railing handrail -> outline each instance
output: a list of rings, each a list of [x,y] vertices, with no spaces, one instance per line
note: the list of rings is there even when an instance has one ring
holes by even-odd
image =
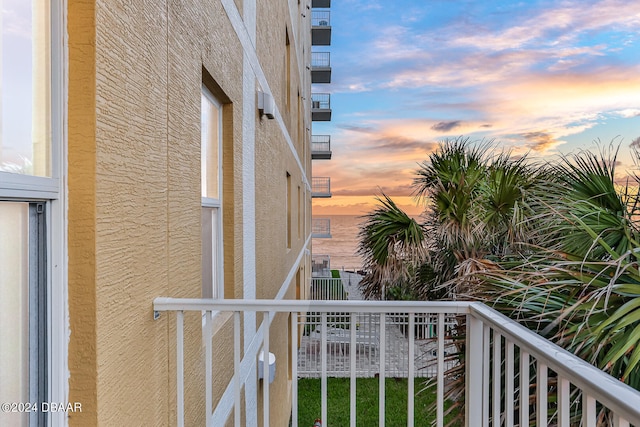
[[[228,312],[232,311],[281,312],[305,312],[310,311],[321,312],[350,311],[366,313],[395,313],[399,312],[420,313],[431,313],[468,314],[470,302],[446,301],[431,302],[425,301],[358,301],[306,300],[228,299],[177,298],[159,297],[154,299],[154,311],[213,311]]]
[[[597,394],[600,403],[631,420],[640,420],[640,407],[639,392],[626,384],[607,374],[595,366],[581,359],[572,353],[537,334],[512,319],[481,303],[470,303],[470,314],[482,320],[482,322],[489,325],[527,351],[538,360],[544,361],[548,367],[583,390],[588,390],[593,394]]]

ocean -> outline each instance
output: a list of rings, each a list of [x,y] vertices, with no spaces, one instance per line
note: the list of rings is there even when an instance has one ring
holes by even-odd
[[[358,243],[359,224],[364,220],[359,216],[335,215],[323,215],[322,218],[329,218],[330,222],[331,238],[314,238],[312,242],[312,251],[314,255],[330,255],[330,265],[332,269],[343,269],[348,270],[361,269],[362,265],[362,258],[356,254]]]

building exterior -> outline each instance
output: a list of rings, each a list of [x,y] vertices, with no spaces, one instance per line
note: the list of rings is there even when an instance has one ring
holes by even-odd
[[[175,321],[168,313],[153,313],[154,297],[200,298],[293,299],[306,297],[311,275],[311,4],[310,0],[58,0],[27,2],[3,1],[0,169],[0,402],[63,404],[35,412],[0,412],[0,425],[176,425]],[[213,332],[213,408],[219,407],[233,372],[232,315],[188,313],[184,316],[185,425],[204,425],[204,327]],[[270,325],[270,350],[276,357],[276,375],[270,387],[270,425],[287,425],[290,414],[290,337],[286,314],[277,314]],[[263,386],[254,362],[243,373],[243,425],[261,425],[258,397]],[[242,345],[246,353],[259,333],[262,318],[249,312],[242,317]],[[232,423],[233,413],[223,407],[208,420],[217,426]]]

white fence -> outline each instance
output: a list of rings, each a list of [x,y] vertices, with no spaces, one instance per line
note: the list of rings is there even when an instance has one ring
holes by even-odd
[[[357,328],[362,314],[378,316],[380,326],[399,316],[407,317],[407,425],[414,426],[415,377],[420,368],[416,362],[420,349],[415,343],[421,330],[419,318],[436,318],[433,359],[437,398],[436,425],[443,426],[445,375],[448,344],[445,319],[450,315],[465,320],[465,418],[467,426],[505,426],[526,425],[568,427],[576,425],[595,427],[599,424],[598,411],[606,408],[614,426],[640,426],[640,393],[486,306],[479,303],[447,302],[219,300],[157,298],[154,302],[154,310],[176,312],[176,409],[178,426],[184,425],[184,385],[185,372],[184,359],[184,312],[233,312],[234,322],[234,373],[225,393],[212,412],[205,413],[208,427],[214,421],[232,419],[235,426],[239,427],[244,416],[258,417],[256,413],[241,414],[243,398],[241,391],[247,378],[241,376],[241,366],[256,366],[258,354],[261,350],[268,355],[270,344],[270,325],[275,313],[291,313],[291,340],[296,343],[299,336],[299,316],[309,312],[320,318],[315,330],[301,332],[318,334],[321,377],[321,416],[326,425],[331,425],[327,405],[327,379],[330,375],[329,356],[331,338],[339,339],[341,345],[348,346],[350,388],[351,426],[358,425],[356,406],[357,355],[359,346],[378,346],[377,359],[380,367],[386,367],[389,354],[386,346],[388,326],[369,330]],[[262,323],[249,348],[241,353],[242,314],[246,312],[262,312]],[[193,369],[205,369],[205,408],[212,408],[212,331],[204,330],[206,346],[204,363]],[[267,380],[253,396],[245,395],[246,401],[262,402],[263,426],[270,427],[270,406],[283,403],[270,401],[269,384]],[[298,427],[297,367],[298,349],[292,345],[290,356],[292,364],[292,427]],[[386,369],[379,369],[379,424],[384,427],[385,413],[385,379],[389,374]],[[331,327],[335,313],[342,313],[349,326],[340,333]],[[267,357],[263,365],[265,373],[269,371]]]

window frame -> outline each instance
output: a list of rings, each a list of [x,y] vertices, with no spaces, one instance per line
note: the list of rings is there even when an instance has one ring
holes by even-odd
[[[205,210],[216,210],[215,220],[211,224],[211,240],[212,256],[211,263],[212,271],[211,275],[213,282],[210,289],[212,298],[217,299],[224,299],[224,274],[223,249],[222,195],[223,182],[222,179],[223,175],[222,171],[223,167],[222,159],[223,139],[223,104],[215,97],[210,89],[203,83],[201,87],[201,105],[204,98],[213,105],[218,111],[217,142],[217,182],[218,186],[217,190],[218,198],[207,197],[203,197],[202,180],[201,176],[201,212]],[[202,162],[206,160],[202,158],[203,141],[201,128],[201,171],[203,170]],[[204,291],[206,285],[203,280],[201,292],[203,299],[208,293]],[[201,238],[204,239],[203,229],[204,224],[201,224]],[[205,118],[201,110],[201,125]],[[203,253],[202,267],[204,273],[204,254]]]

